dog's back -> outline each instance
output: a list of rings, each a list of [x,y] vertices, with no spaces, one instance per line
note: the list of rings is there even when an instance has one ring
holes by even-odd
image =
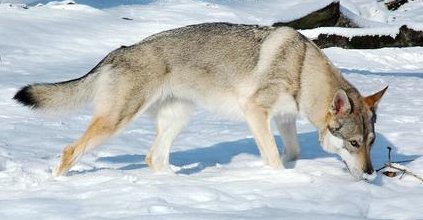
[[[280,28],[266,27],[254,25],[241,25],[225,23],[205,23],[207,24],[194,25],[164,32],[154,35],[131,47],[122,49],[128,60],[124,66],[136,65],[152,67],[152,64],[157,64],[156,69],[148,71],[161,81],[154,88],[160,88],[160,94],[169,94],[173,97],[187,99],[195,102],[210,110],[226,114],[233,118],[242,116],[239,102],[261,88],[266,89],[269,97],[262,97],[273,99],[282,91],[294,96],[299,92],[299,78],[305,54],[306,44],[310,42],[294,29],[284,27]],[[127,69],[130,73],[139,68],[134,66]],[[154,81],[150,79],[142,82],[150,83]],[[272,103],[267,103],[271,108]],[[133,53],[127,53],[132,49]]]

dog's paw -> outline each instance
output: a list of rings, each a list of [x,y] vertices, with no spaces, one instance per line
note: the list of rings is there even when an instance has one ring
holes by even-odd
[[[298,159],[298,155],[289,155],[283,154],[282,157],[282,161],[284,168],[291,169],[293,169],[295,167],[297,159]]]

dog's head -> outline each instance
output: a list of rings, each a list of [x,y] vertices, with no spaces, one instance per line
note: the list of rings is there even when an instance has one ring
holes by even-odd
[[[370,152],[376,136],[374,129],[374,125],[376,121],[376,112],[377,106],[387,88],[387,87],[382,90],[374,94],[367,97],[362,97],[357,91],[347,92],[343,90],[339,90],[335,93],[327,114],[327,124],[326,128],[320,131],[320,139],[323,149],[329,152],[338,154],[345,163],[353,176],[357,179],[373,179],[375,175],[371,160],[371,156]]]

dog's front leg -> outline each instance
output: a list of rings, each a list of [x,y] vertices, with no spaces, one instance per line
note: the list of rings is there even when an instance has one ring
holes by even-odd
[[[296,115],[294,114],[280,114],[276,116],[275,115],[274,119],[280,133],[282,140],[284,144],[284,152],[282,158],[283,163],[284,163],[297,160],[299,156],[300,150],[297,138],[296,121]]]
[[[274,137],[271,131],[270,122],[270,115],[268,110],[264,108],[254,104],[249,104],[245,110],[245,116],[248,124],[254,136],[260,152],[262,158],[265,164],[271,166],[269,167],[278,168],[282,167],[280,156]]]

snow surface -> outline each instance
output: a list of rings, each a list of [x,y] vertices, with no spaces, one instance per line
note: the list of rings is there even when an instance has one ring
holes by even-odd
[[[273,219],[423,219],[423,186],[414,177],[390,178],[381,175],[372,183],[354,181],[342,163],[335,156],[322,152],[314,128],[304,119],[297,120],[301,151],[300,159],[292,169],[274,170],[263,166],[251,135],[245,123],[228,121],[198,109],[190,125],[185,129],[172,148],[171,161],[176,175],[155,175],[145,165],[144,158],[154,137],[155,126],[151,119],[142,117],[103,146],[85,155],[67,177],[51,178],[51,170],[57,165],[62,149],[81,135],[90,120],[90,108],[65,116],[47,116],[35,113],[13,102],[11,98],[20,86],[36,82],[52,82],[76,78],[86,73],[107,53],[121,45],[132,44],[153,33],[189,24],[214,21],[267,24],[277,21],[294,8],[300,12],[302,4],[291,1],[257,1],[251,6],[243,1],[221,1],[181,0],[151,2],[110,7],[93,7],[79,4],[74,5],[52,4],[24,9],[18,5],[0,4],[0,219]],[[423,67],[422,48],[387,48],[376,50],[348,50],[332,48],[323,50],[343,72],[345,77],[358,87],[363,94],[369,94],[389,85],[389,89],[378,110],[377,137],[373,152],[374,165],[379,168],[386,160],[386,146],[394,147],[393,160],[416,159],[404,165],[417,174],[423,175],[423,112]],[[363,1],[349,1],[366,19],[376,20],[371,12],[364,14],[362,4],[374,4]],[[412,16],[398,17],[396,22],[412,20]],[[275,132],[279,147],[283,148],[279,135]],[[308,0],[308,4],[318,5],[320,1]],[[302,12],[311,9],[307,5]],[[125,21],[122,17],[134,19]]]

